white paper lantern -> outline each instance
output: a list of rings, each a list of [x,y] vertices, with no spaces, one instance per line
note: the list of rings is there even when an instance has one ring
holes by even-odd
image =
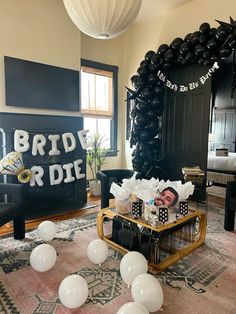
[[[133,23],[137,16],[140,9],[142,0],[95,0],[63,0],[66,9],[71,19],[76,26],[84,33],[90,36],[100,39],[108,39],[117,36],[126,30]]]

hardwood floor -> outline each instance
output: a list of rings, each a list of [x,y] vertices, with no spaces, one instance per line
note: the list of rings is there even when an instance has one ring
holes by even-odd
[[[95,197],[88,194],[88,203],[96,206],[92,208],[83,209],[79,210],[75,210],[65,213],[62,214],[43,217],[38,218],[33,220],[27,220],[26,223],[26,231],[32,229],[37,228],[37,227],[42,221],[46,220],[50,220],[56,222],[77,217],[82,216],[85,214],[87,214],[98,211],[100,207],[100,197]],[[215,196],[211,195],[207,195],[207,202],[215,204],[224,207],[225,200],[222,198]],[[13,231],[13,227],[11,222],[10,222],[1,227],[0,228],[0,236],[11,234]],[[114,207],[114,200],[110,200],[110,205]]]
[[[210,203],[215,204],[219,206],[224,207],[225,205],[225,199],[223,198],[211,195],[207,195],[207,197],[206,201]]]
[[[87,214],[98,211],[100,207],[100,197],[95,197],[88,194],[88,201],[87,199],[88,204],[95,205],[95,207],[85,209],[75,210],[66,213],[48,216],[42,217],[32,220],[26,220],[26,231],[37,227],[42,221],[46,220],[50,220],[56,222],[63,220],[70,219],[76,217],[82,216],[85,214]],[[0,228],[0,236],[1,236],[12,233],[13,231],[13,226],[11,221]]]

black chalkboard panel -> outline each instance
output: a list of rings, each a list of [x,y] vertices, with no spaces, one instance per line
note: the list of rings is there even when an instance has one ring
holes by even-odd
[[[5,73],[6,99],[6,106],[34,108],[48,109],[72,111],[79,111],[79,71],[39,63],[6,56],[4,57]]]

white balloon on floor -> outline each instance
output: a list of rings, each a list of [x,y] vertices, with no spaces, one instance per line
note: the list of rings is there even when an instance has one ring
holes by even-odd
[[[133,314],[131,313],[140,314],[149,314],[148,310],[141,304],[137,302],[130,302],[125,304],[118,310],[117,314]]]
[[[121,260],[120,265],[120,273],[123,280],[123,281],[129,285],[132,285],[133,282],[136,277],[141,274],[146,273],[147,273],[148,268],[148,264],[146,259],[141,253],[134,251],[125,254]]]
[[[108,247],[105,241],[104,241],[100,239],[96,239],[91,242],[90,243],[87,248],[87,253],[89,260],[93,262],[95,264],[99,264],[103,263],[106,259],[108,255]]]
[[[58,294],[59,294],[59,298],[62,304],[67,307],[71,309],[77,308],[84,304],[88,296],[88,285],[85,279],[79,275],[70,275],[65,278],[62,281],[59,287]]]
[[[37,229],[38,233],[40,238],[45,241],[49,241],[53,239],[55,237],[56,233],[56,225],[52,221],[48,221],[46,220],[39,224],[38,228]]]
[[[47,244],[41,244],[34,248],[31,253],[30,258],[30,263],[33,269],[39,272],[45,272],[49,270],[55,265],[57,257],[56,250],[51,245]]]
[[[137,276],[133,282],[131,289],[131,291],[132,297],[135,302],[138,302],[145,306],[145,307],[149,312],[153,312],[158,311],[161,307],[163,303],[163,293],[162,288],[158,280],[153,276],[149,274],[142,274],[138,276]]]

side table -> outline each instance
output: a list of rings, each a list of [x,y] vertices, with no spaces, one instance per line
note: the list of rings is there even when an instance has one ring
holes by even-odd
[[[125,223],[130,224],[130,229],[132,225],[137,227],[138,232],[140,232],[137,236],[139,238],[143,228],[156,236],[157,242],[152,254],[150,253],[148,260],[149,266],[158,271],[162,271],[174,263],[190,253],[202,245],[205,239],[206,231],[206,215],[203,211],[190,209],[189,214],[177,220],[174,219],[169,223],[155,227],[150,225],[143,219],[133,219],[132,214],[128,215],[117,215],[115,211],[107,208],[105,208],[98,213],[97,220],[97,228],[98,236],[113,248],[123,253],[129,252],[128,247],[120,243],[119,234],[115,239],[112,230],[108,235],[104,230],[104,225],[116,218],[123,219]],[[155,259],[151,258],[155,253]],[[129,228],[127,230],[129,233]]]

